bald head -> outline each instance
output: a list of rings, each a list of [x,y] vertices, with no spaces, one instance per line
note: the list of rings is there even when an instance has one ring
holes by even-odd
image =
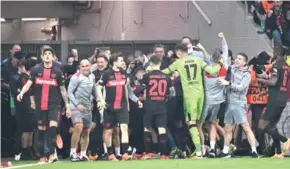
[[[90,64],[90,61],[88,59],[84,59],[80,61],[80,65],[83,65]]]
[[[90,74],[90,70],[91,66],[90,61],[86,59],[84,59],[80,61],[80,72],[85,75],[86,75]]]

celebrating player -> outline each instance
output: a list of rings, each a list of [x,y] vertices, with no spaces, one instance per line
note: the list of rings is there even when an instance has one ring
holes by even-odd
[[[38,116],[39,141],[41,146],[39,146],[39,150],[41,157],[39,163],[45,163],[46,161],[44,154],[44,141],[46,132],[46,126],[49,126],[47,130],[48,149],[50,154],[48,162],[51,163],[57,161],[57,157],[54,154],[56,135],[58,123],[60,115],[60,109],[61,97],[62,97],[66,106],[66,113],[67,117],[71,117],[71,113],[68,101],[67,94],[65,87],[63,74],[61,70],[53,65],[53,57],[55,52],[50,46],[44,48],[41,55],[43,63],[38,65],[32,69],[30,77],[26,84],[23,87],[20,93],[17,97],[18,102],[22,100],[25,93],[29,91],[30,87],[33,85],[32,91],[35,97],[36,109]]]
[[[101,79],[98,84],[97,90],[98,96],[98,106],[100,110],[105,109],[104,116],[104,130],[103,137],[108,150],[108,160],[117,161],[112,145],[112,138],[113,128],[120,124],[121,134],[122,132],[121,143],[121,147],[124,153],[122,157],[123,160],[130,160],[132,157],[128,155],[129,139],[128,130],[129,116],[128,112],[129,108],[128,97],[128,92],[127,88],[128,82],[127,78],[125,74],[122,70],[124,63],[124,59],[122,54],[119,54],[111,56],[110,60],[112,67],[105,71]],[[106,94],[106,100],[104,99],[102,90],[105,86]]]
[[[170,74],[176,71],[180,74],[183,92],[184,98],[184,102],[185,114],[186,122],[190,129],[191,136],[193,141],[196,146],[196,151],[192,155],[198,158],[202,157],[200,141],[199,134],[201,131],[197,129],[197,127],[201,129],[201,123],[200,123],[203,104],[204,102],[204,94],[202,69],[203,70],[208,73],[212,74],[216,74],[220,70],[221,66],[219,64],[215,64],[209,67],[201,58],[197,57],[188,56],[188,50],[187,46],[182,44],[178,44],[175,48],[176,55],[179,59],[177,60],[171,65],[166,69],[162,71],[165,73]]]
[[[166,153],[167,151],[167,134],[166,130],[167,124],[167,114],[165,104],[168,99],[169,91],[174,91],[171,80],[169,76],[160,71],[161,59],[158,55],[153,55],[150,60],[152,64],[151,66],[151,72],[145,75],[141,81],[141,84],[146,84],[146,100],[144,104],[145,106],[145,113],[143,118],[144,130],[144,139],[145,149],[147,156],[143,156],[143,159],[150,158],[149,153],[151,153],[151,136],[150,131],[155,127],[158,129],[159,137],[159,141],[161,153],[161,159],[167,159]]]
[[[262,83],[268,85],[269,101],[266,106],[266,110],[259,122],[258,134],[258,138],[260,143],[264,144],[263,138],[264,132],[272,136],[274,141],[274,146],[276,150],[276,154],[272,158],[283,158],[285,154],[289,151],[290,144],[290,140],[280,134],[277,129],[276,126],[279,121],[283,111],[286,106],[288,98],[287,97],[287,91],[290,90],[287,86],[287,84],[290,78],[290,65],[286,63],[285,57],[289,55],[290,53],[288,50],[284,56],[285,51],[280,54],[277,59],[271,70],[270,69],[271,77],[264,73],[260,75],[256,75],[258,76],[257,80]],[[281,149],[280,142],[284,142],[284,147],[282,152]],[[261,147],[265,147],[262,144]]]

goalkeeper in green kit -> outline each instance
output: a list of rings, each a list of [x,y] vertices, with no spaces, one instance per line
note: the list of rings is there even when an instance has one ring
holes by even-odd
[[[167,68],[162,71],[166,74],[170,74],[176,71],[180,74],[181,82],[183,91],[185,115],[185,119],[190,131],[191,137],[195,145],[196,149],[192,156],[198,158],[202,158],[200,140],[198,126],[201,130],[201,124],[200,122],[202,110],[204,102],[204,98],[203,75],[203,71],[207,72],[207,73],[215,75],[220,70],[221,66],[218,64],[211,65],[207,65],[203,60],[198,57],[188,56],[188,50],[187,46],[182,44],[178,44],[175,48],[175,52],[178,59]]]

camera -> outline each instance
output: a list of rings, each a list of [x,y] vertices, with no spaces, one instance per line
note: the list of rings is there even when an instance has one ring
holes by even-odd
[[[266,70],[265,69],[264,65],[260,65],[256,64],[257,65],[253,65],[253,69],[256,73],[257,74],[261,74],[264,73],[262,72]]]

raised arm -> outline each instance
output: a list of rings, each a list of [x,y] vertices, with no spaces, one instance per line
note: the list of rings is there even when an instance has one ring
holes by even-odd
[[[219,37],[221,38],[222,50],[222,55],[223,67],[226,69],[228,69],[229,66],[228,61],[228,46],[226,40],[226,39],[223,33],[221,33],[223,32],[219,33]]]

